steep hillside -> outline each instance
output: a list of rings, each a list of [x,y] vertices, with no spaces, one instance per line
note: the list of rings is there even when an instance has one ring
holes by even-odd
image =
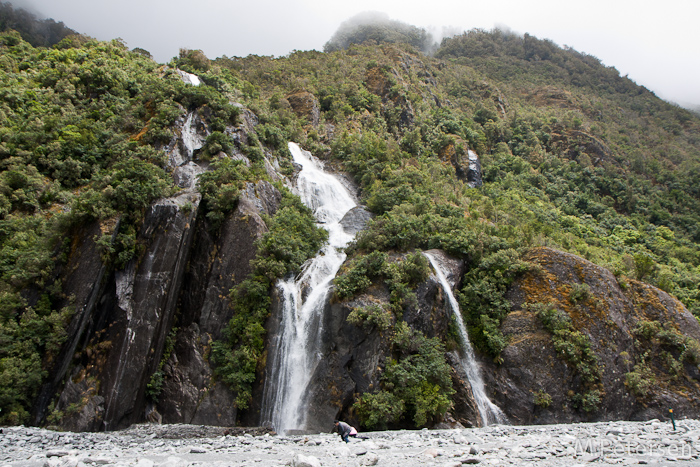
[[[118,41],[104,42],[68,37],[51,48],[34,48],[13,31],[0,35],[0,403],[2,423],[54,424],[73,430],[116,429],[142,420],[226,425],[259,423],[269,347],[281,315],[277,279],[296,274],[327,238],[306,207],[287,189],[298,172],[286,144],[292,140],[326,162],[326,167],[346,174],[372,218],[349,247],[324,319],[320,364],[308,390],[317,404],[309,409],[308,429],[322,429],[338,415],[371,428],[433,426],[440,423],[482,424],[474,397],[456,357],[460,339],[433,270],[421,251],[433,249],[447,267],[491,397],[514,423],[661,416],[671,404],[688,416],[698,416],[700,328],[693,314],[700,314],[700,117],[666,103],[591,57],[530,37],[475,30],[444,41],[433,58],[401,43],[356,45],[330,52],[295,52],[286,57],[210,58],[188,49],[166,66],[153,62],[144,51],[129,51]]]

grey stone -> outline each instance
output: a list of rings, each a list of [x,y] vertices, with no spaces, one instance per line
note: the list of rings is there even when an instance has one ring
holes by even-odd
[[[340,223],[347,234],[353,235],[365,229],[366,225],[372,217],[372,214],[362,206],[356,206],[346,213],[344,217],[341,219]]]
[[[294,457],[292,463],[292,467],[321,467],[321,463],[320,463],[319,459],[313,456],[306,456],[302,454],[297,453]]]
[[[362,465],[367,466],[372,466],[377,465],[380,459],[378,455],[370,452],[362,459]]]

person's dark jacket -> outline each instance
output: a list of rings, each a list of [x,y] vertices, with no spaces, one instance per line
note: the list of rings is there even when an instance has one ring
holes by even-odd
[[[340,420],[336,428],[339,434],[342,438],[345,438],[350,435],[351,431],[352,431],[352,427],[346,423],[341,421]]]

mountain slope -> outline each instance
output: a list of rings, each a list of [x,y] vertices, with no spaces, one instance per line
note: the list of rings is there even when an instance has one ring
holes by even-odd
[[[34,48],[12,31],[0,36],[0,298],[0,404],[3,423],[51,423],[75,430],[117,428],[144,419],[207,424],[257,424],[270,329],[278,311],[274,282],[298,271],[324,240],[308,210],[283,187],[296,174],[286,142],[294,141],[355,181],[362,201],[374,217],[347,250],[348,259],[337,278],[325,342],[328,366],[317,376],[313,393],[319,395],[319,415],[334,413],[371,427],[417,427],[451,419],[479,425],[472,397],[451,356],[459,342],[422,250],[440,249],[454,259],[460,305],[492,396],[517,423],[659,416],[671,400],[693,417],[698,396],[697,321],[689,312],[700,314],[700,232],[699,228],[700,118],[665,102],[594,59],[526,35],[473,31],[444,41],[433,58],[403,44],[352,45],[332,52],[295,52],[286,57],[207,58],[199,51],[185,50],[165,67],[119,43],[65,39],[51,48]],[[398,390],[402,378],[419,381],[424,391]],[[540,360],[524,358],[536,344],[544,349]]]

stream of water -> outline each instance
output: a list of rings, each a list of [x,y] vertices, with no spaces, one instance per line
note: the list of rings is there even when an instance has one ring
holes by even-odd
[[[449,305],[454,317],[459,331],[461,348],[460,359],[463,369],[467,375],[478,410],[481,417],[483,426],[487,426],[496,423],[502,424],[507,423],[507,419],[505,415],[488,397],[485,391],[485,387],[478,364],[476,360],[474,352],[469,340],[468,334],[460,311],[458,303],[454,296],[450,285],[448,282],[442,266],[437,258],[432,253],[424,252],[434,269],[437,277],[448,299]]]
[[[324,171],[321,163],[294,143],[289,143],[289,148],[295,162],[303,167],[298,175],[294,189],[305,204],[312,209],[319,225],[329,231],[329,241],[316,257],[307,262],[300,276],[287,278],[278,282],[283,312],[279,333],[271,339],[261,415],[262,424],[270,425],[278,432],[283,434],[290,430],[304,430],[305,424],[307,386],[320,359],[319,347],[322,327],[322,319],[332,281],[346,257],[343,249],[354,237],[345,232],[340,222],[344,215],[356,205],[352,195],[336,177]]]

